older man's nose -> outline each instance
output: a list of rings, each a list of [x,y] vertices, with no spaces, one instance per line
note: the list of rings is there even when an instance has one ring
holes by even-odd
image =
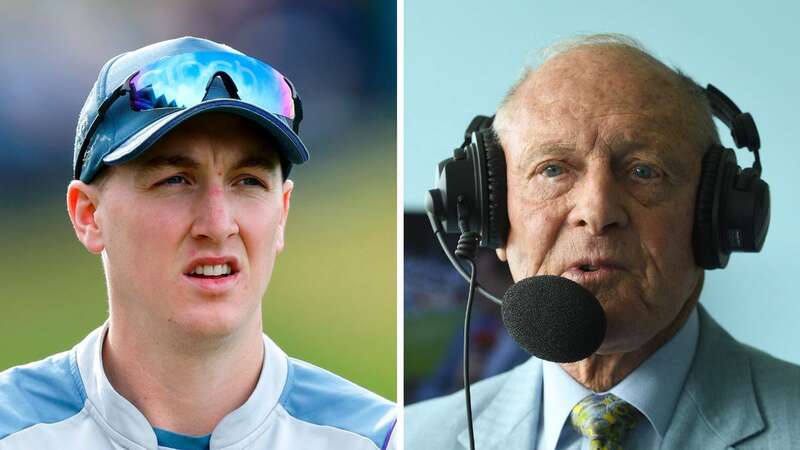
[[[201,196],[196,203],[195,218],[191,229],[192,236],[198,239],[208,239],[220,243],[225,241],[229,237],[238,233],[239,229],[233,213],[233,208],[221,187],[209,187]]]
[[[604,171],[598,171],[587,175],[575,187],[574,207],[570,212],[569,221],[573,226],[584,227],[591,235],[601,235],[614,228],[627,226],[629,218],[626,209],[624,208],[622,190],[611,173]]]

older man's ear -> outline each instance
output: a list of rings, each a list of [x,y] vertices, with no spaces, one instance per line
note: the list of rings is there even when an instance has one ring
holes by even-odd
[[[104,248],[104,243],[101,230],[96,217],[95,213],[99,204],[99,190],[97,186],[89,185],[78,180],[74,180],[69,184],[67,192],[67,203],[68,213],[77,237],[87,250],[94,254],[100,254]]]
[[[507,262],[507,256],[505,247],[500,247],[502,248],[497,248],[496,251],[497,256],[500,261]]]

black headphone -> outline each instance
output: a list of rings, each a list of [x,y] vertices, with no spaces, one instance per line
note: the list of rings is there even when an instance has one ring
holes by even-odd
[[[705,90],[713,114],[729,128],[737,149],[746,147],[754,154],[755,160],[752,167],[743,169],[738,165],[735,151],[714,143],[704,154],[695,210],[692,243],[696,263],[706,269],[725,268],[732,252],[760,252],[766,237],[770,215],[770,200],[768,183],[761,179],[760,140],[754,120],[749,113],[742,113],[735,103],[710,83]],[[454,156],[439,163],[437,188],[429,191],[426,200],[426,210],[447,233],[463,233],[466,229],[479,235],[480,247],[497,248],[504,246],[509,231],[506,185],[506,166],[503,149],[492,128],[493,117],[476,116],[467,127],[462,145],[454,151]]]

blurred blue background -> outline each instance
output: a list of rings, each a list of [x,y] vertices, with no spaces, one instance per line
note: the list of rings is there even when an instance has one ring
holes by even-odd
[[[396,396],[396,5],[394,1],[257,0],[73,1],[0,1],[0,218],[0,370],[69,348],[107,317],[105,290],[99,258],[88,254],[74,236],[66,214],[65,191],[70,178],[75,128],[78,114],[103,62],[120,53],[165,39],[191,34],[226,43],[252,56],[263,59],[291,78],[302,96],[305,115],[301,135],[312,155],[308,164],[292,171],[295,187],[287,231],[287,248],[278,260],[264,303],[264,328],[289,354],[314,362],[392,399]]]
[[[405,0],[405,195],[406,212],[422,211],[424,193],[433,186],[436,162],[449,156],[462,139],[464,129],[475,114],[493,114],[497,104],[528,62],[536,63],[538,50],[560,39],[586,33],[611,32],[625,33],[641,41],[655,56],[670,65],[677,66],[701,84],[713,83],[731,97],[743,110],[753,113],[761,135],[764,176],[770,185],[772,197],[772,219],[767,241],[761,254],[734,254],[727,269],[708,272],[701,301],[716,319],[738,339],[787,360],[800,364],[800,333],[796,324],[800,313],[800,304],[793,285],[798,269],[800,215],[797,210],[800,163],[796,133],[800,55],[797,28],[800,6],[797,2],[652,1],[523,1],[489,2],[473,0],[445,0],[439,1]],[[406,368],[421,370],[420,348],[411,347],[408,338],[414,335],[415,312],[406,298]],[[741,163],[751,165],[752,156],[741,150],[737,154]],[[720,128],[725,145],[733,145],[724,127]],[[409,236],[405,239],[434,241],[427,236]],[[407,271],[406,290],[411,289]]]

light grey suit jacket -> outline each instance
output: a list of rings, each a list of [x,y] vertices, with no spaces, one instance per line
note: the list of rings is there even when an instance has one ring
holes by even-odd
[[[800,449],[800,367],[777,359],[763,352],[737,342],[713,320],[703,308],[699,305],[700,333],[696,354],[660,449],[776,449]],[[536,444],[542,391],[542,360],[532,359],[510,371],[473,385],[472,394],[476,450],[497,450],[534,449]],[[452,395],[420,403],[405,409],[405,449],[410,450],[462,450],[468,447],[464,393],[460,391]]]

